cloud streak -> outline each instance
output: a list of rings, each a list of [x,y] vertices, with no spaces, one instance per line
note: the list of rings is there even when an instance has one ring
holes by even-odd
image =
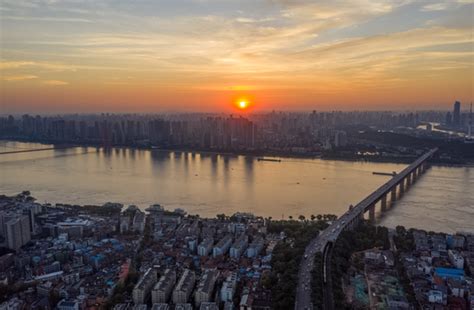
[[[12,76],[7,76],[3,78],[6,81],[21,81],[26,80],[37,79],[38,77],[39,76],[31,75],[16,75]]]
[[[2,53],[0,69],[3,76],[40,76],[45,80],[38,83],[44,87],[69,83],[72,97],[89,91],[93,99],[110,101],[119,97],[111,90],[113,86],[143,94],[148,98],[161,98],[150,87],[173,89],[178,99],[180,93],[198,89],[204,100],[214,97],[216,92],[282,92],[289,101],[294,95],[289,89],[298,90],[304,96],[317,92],[327,94],[348,91],[356,95],[376,96],[378,88],[400,88],[400,101],[406,101],[419,83],[420,91],[431,85],[449,91],[448,86],[457,80],[461,99],[472,100],[472,91],[465,85],[472,84],[473,54],[472,22],[457,20],[456,16],[474,8],[469,0],[426,2],[411,0],[311,0],[213,1],[190,1],[185,9],[174,1],[142,1],[138,2],[116,1],[22,1],[4,0],[2,4],[4,34],[1,39]],[[19,97],[8,84],[3,88],[13,97]],[[99,95],[102,85],[111,92]],[[170,96],[170,101],[183,102]]]
[[[43,81],[43,84],[50,86],[59,86],[68,85],[69,83],[65,81],[57,80],[45,80],[47,81]]]

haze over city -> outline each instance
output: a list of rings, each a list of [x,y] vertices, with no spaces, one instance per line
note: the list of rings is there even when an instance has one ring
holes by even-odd
[[[246,101],[250,111],[289,110],[365,110],[444,109],[455,100],[470,102],[473,96],[473,51],[472,22],[473,2],[468,0],[426,1],[395,0],[387,1],[278,1],[220,1],[208,0],[168,1],[43,1],[3,0],[0,6],[1,27],[0,34],[1,55],[0,62],[1,112],[8,113],[166,112],[234,112],[237,102]]]

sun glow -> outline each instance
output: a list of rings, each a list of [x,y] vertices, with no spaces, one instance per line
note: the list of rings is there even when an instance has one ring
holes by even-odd
[[[240,109],[246,109],[248,106],[248,102],[244,100],[240,100],[242,101],[239,101],[238,105]]]
[[[250,110],[253,106],[253,98],[249,98],[248,96],[241,96],[234,98],[233,103],[234,107],[242,112]]]

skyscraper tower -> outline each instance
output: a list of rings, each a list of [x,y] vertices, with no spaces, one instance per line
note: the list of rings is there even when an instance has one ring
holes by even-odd
[[[453,126],[456,127],[460,127],[461,123],[461,104],[459,101],[455,101],[454,105],[453,116]]]
[[[471,101],[470,108],[469,118],[468,129],[468,134],[465,139],[465,143],[470,143],[468,144],[474,143],[474,139],[472,135],[473,118],[472,111],[472,103]]]

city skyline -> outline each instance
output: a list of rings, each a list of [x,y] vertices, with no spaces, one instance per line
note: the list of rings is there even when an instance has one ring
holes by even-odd
[[[456,100],[462,101],[464,109],[472,101],[473,77],[472,1],[439,1],[433,2],[405,1],[234,1],[210,1],[187,1],[182,5],[167,1],[158,2],[144,1],[130,3],[123,1],[77,2],[73,1],[3,1],[0,9],[2,29],[1,37],[0,80],[2,112],[17,113],[172,112],[239,112],[235,105],[244,100],[249,103],[249,111],[356,110],[413,110],[446,109]]]

